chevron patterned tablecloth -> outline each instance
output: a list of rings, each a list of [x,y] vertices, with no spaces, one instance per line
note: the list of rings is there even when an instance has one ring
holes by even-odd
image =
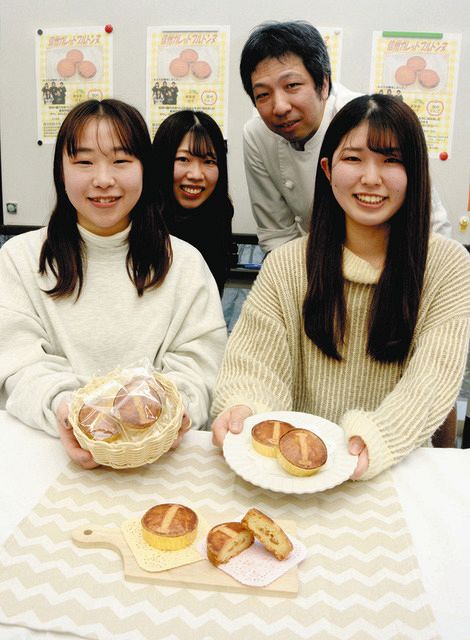
[[[212,447],[208,433],[194,433],[176,450],[149,467],[126,471],[103,469],[84,471],[69,463],[29,515],[21,522],[0,552],[0,623],[100,640],[182,639],[219,640],[223,638],[337,640],[397,639],[430,640],[438,637],[400,504],[388,472],[367,483],[347,483],[323,493],[310,495],[286,495],[259,489],[236,476],[228,467],[220,453]],[[308,546],[308,557],[299,567],[299,591],[296,597],[285,598],[238,592],[187,589],[126,581],[123,577],[121,556],[111,550],[79,548],[73,544],[70,532],[86,523],[118,527],[126,519],[140,517],[149,506],[161,502],[183,502],[214,523],[238,517],[253,505],[277,519],[295,519],[298,537]]]

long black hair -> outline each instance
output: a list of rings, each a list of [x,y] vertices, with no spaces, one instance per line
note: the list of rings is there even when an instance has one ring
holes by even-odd
[[[232,251],[232,241],[231,222],[234,210],[228,191],[227,151],[223,135],[217,123],[207,114],[201,111],[181,110],[170,115],[160,124],[153,141],[155,171],[154,180],[163,217],[170,232],[194,245],[203,255],[212,271],[221,292],[230,267]],[[175,155],[181,142],[188,132],[190,136],[188,150],[192,156],[203,157],[215,155],[218,168],[218,179],[212,195],[201,205],[194,209],[186,209],[177,202],[173,191]]]
[[[44,275],[49,268],[56,278],[56,285],[46,292],[53,297],[71,296],[76,290],[78,300],[83,284],[86,259],[85,247],[77,226],[77,214],[66,193],[63,172],[63,154],[75,157],[84,128],[92,119],[107,120],[125,151],[140,160],[143,170],[143,184],[141,196],[130,214],[131,226],[128,239],[127,271],[140,297],[146,289],[154,287],[162,283],[171,265],[172,255],[168,232],[156,204],[153,176],[153,159],[151,141],[145,121],[137,109],[117,99],[100,100],[90,100],[80,103],[70,111],[62,123],[57,138],[54,156],[54,181],[57,199],[47,229],[47,237],[42,247],[39,262],[39,272]]]
[[[375,152],[388,154],[392,147],[398,146],[407,177],[407,187],[404,202],[389,222],[389,236],[385,264],[373,296],[369,317],[368,354],[380,362],[403,362],[408,355],[418,314],[427,256],[430,227],[430,183],[426,142],[419,120],[410,107],[392,96],[374,94],[359,97],[345,105],[333,119],[325,135],[319,158],[326,158],[331,173],[333,155],[346,135],[363,122],[368,123],[368,148]],[[335,198],[325,172],[318,166],[316,178],[314,202],[306,258],[308,284],[303,306],[304,328],[309,338],[329,357],[341,360],[340,350],[344,340],[346,320],[342,263],[345,234],[345,215]]]

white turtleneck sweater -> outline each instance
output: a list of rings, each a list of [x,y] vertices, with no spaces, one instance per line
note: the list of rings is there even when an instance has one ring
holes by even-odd
[[[66,394],[82,386],[94,375],[107,373],[117,367],[131,365],[146,358],[161,372],[173,380],[181,393],[195,428],[203,428],[207,422],[211,393],[226,342],[226,329],[217,286],[201,255],[186,243],[172,236],[173,262],[163,284],[139,297],[126,271],[127,237],[129,229],[109,237],[97,236],[79,227],[86,249],[83,290],[78,300],[73,296],[55,299],[43,292],[55,284],[55,279],[50,273],[44,277],[38,274],[39,257],[46,229],[26,233],[9,240],[0,251],[0,391],[7,410],[29,426],[57,435],[55,412],[60,401]]]

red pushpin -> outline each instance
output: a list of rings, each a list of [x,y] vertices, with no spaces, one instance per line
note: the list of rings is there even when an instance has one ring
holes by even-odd
[[[104,28],[106,33],[112,33],[113,31],[113,26],[110,24],[106,24]]]
[[[448,159],[448,153],[446,151],[442,151],[441,153],[440,151],[439,157],[441,161],[444,161]]]

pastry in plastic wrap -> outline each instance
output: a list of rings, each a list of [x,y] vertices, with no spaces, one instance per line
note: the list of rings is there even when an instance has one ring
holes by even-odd
[[[127,384],[120,388],[115,397],[113,404],[113,413],[116,418],[125,428],[136,429],[146,429],[155,423],[161,415],[162,409],[162,401],[156,385],[153,379],[141,377],[136,377]]]
[[[119,423],[112,416],[96,407],[84,404],[80,410],[78,416],[78,422],[81,429],[89,438],[98,441],[112,442],[119,438],[121,434]]]

